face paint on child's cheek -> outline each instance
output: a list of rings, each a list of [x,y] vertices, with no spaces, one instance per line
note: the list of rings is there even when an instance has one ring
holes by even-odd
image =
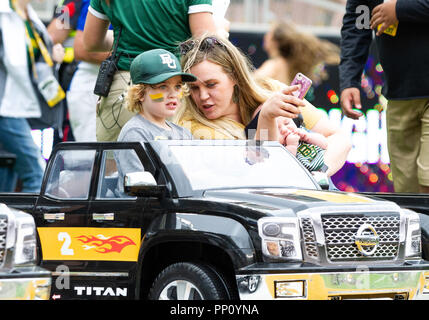
[[[181,99],[183,98],[183,90],[181,90],[178,95],[178,98]]]
[[[149,94],[149,98],[150,97],[152,101],[157,102],[163,102],[164,100],[164,95],[163,93],[160,93],[156,94]]]

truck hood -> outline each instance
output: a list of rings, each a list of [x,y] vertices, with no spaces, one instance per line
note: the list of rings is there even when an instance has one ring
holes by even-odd
[[[371,207],[379,207],[385,209],[388,207],[398,209],[397,205],[391,202],[370,197],[366,197],[350,193],[330,191],[326,191],[282,188],[256,189],[248,189],[209,190],[204,193],[204,199],[225,202],[254,210],[265,212],[269,212],[274,215],[283,215],[288,212],[291,213],[307,209],[318,207],[352,207],[356,208],[361,206],[366,208]]]

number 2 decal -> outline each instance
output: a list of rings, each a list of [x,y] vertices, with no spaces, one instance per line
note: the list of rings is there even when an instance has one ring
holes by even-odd
[[[39,227],[38,229],[42,251],[42,260],[79,261],[125,261],[134,262],[138,261],[139,251],[141,243],[141,228],[95,228],[73,227]]]
[[[64,242],[61,248],[61,255],[74,255],[74,250],[70,248],[71,242],[71,238],[69,234],[65,232],[61,232],[59,233],[58,234],[58,240],[60,241],[64,241]]]

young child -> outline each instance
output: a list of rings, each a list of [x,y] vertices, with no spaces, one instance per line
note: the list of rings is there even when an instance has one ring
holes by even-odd
[[[327,138],[320,134],[309,131],[301,127],[302,118],[292,119],[285,117],[278,117],[276,119],[279,131],[279,142],[285,146],[291,153],[295,155],[300,162],[311,172],[318,171],[326,172],[328,168],[325,164],[323,159],[325,151],[327,147]],[[260,106],[254,113],[251,122],[246,127],[246,131],[249,130],[256,129],[260,108]]]
[[[312,132],[300,127],[299,129],[292,119],[285,117],[278,117],[277,122],[280,134],[280,141],[291,153],[295,155],[300,162],[310,171],[320,171],[324,172],[327,170],[327,166],[325,165],[323,157],[328,143],[326,137],[318,133]]]
[[[186,129],[166,120],[174,115],[180,104],[180,100],[183,94],[183,83],[197,81],[196,77],[191,74],[182,72],[178,59],[171,53],[162,49],[154,49],[140,54],[133,61],[130,68],[130,73],[132,84],[128,91],[127,106],[130,111],[137,112],[122,128],[117,141],[140,142],[163,139],[178,140],[192,139],[192,134]],[[123,190],[123,178],[126,173],[144,171],[139,158],[123,151],[115,151],[115,159],[117,163],[119,178],[118,184],[119,190]]]
[[[179,106],[183,88],[183,82],[192,82],[198,80],[191,74],[182,72],[180,64],[177,58],[171,53],[162,49],[155,49],[143,53],[136,57],[133,61],[130,68],[130,74],[133,85],[128,89],[128,110],[138,113],[126,123],[122,129],[117,141],[145,141],[163,139],[192,139],[191,133],[186,129],[174,124],[166,119],[173,116]]]

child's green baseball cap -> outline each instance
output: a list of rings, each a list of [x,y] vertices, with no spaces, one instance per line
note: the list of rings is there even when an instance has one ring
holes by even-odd
[[[193,82],[198,79],[192,74],[182,72],[180,63],[176,56],[164,49],[153,49],[140,54],[132,61],[130,69],[130,74],[133,84],[155,84],[160,83],[172,77],[180,75],[182,77],[182,81],[187,82]]]

